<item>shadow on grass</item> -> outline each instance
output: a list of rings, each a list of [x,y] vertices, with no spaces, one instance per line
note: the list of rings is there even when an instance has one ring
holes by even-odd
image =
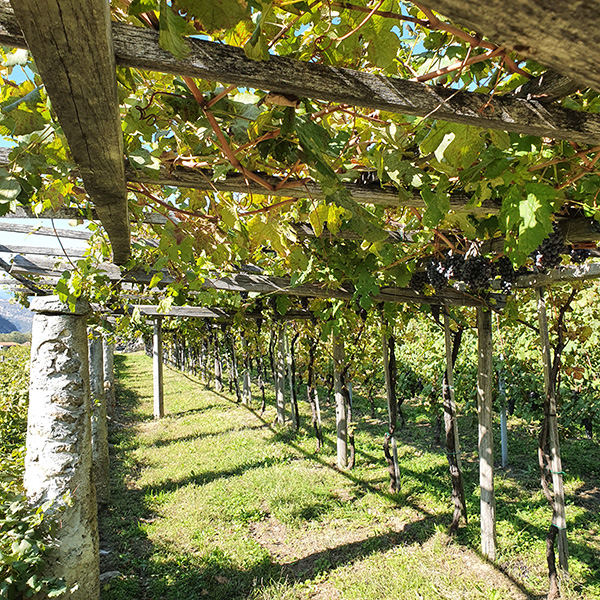
[[[218,547],[203,555],[189,553],[173,559],[164,559],[169,552],[157,542],[150,542],[139,521],[153,519],[152,507],[146,504],[146,494],[169,493],[183,486],[192,484],[200,486],[218,479],[240,476],[247,471],[277,464],[288,459],[267,459],[240,465],[234,468],[191,475],[182,479],[139,488],[127,483],[136,466],[130,459],[125,463],[116,459],[118,467],[114,472],[114,482],[119,502],[102,516],[109,534],[103,539],[113,548],[119,560],[109,566],[130,574],[129,578],[119,581],[103,596],[106,600],[149,599],[179,600],[205,597],[217,600],[248,597],[263,582],[276,581],[301,582],[329,572],[354,560],[404,544],[425,542],[443,526],[450,525],[451,511],[433,514],[410,498],[423,488],[440,500],[449,500],[450,489],[446,466],[436,465],[424,470],[416,470],[405,463],[401,465],[402,477],[419,482],[408,491],[391,494],[351,471],[341,471],[321,456],[307,451],[297,442],[291,430],[274,427],[255,409],[241,405],[224,394],[215,394],[233,405],[245,408],[263,425],[253,429],[269,428],[273,439],[285,443],[306,459],[339,473],[363,492],[375,494],[395,504],[409,506],[422,516],[399,533],[392,531],[316,552],[290,562],[283,560],[277,562],[265,552],[240,568]],[[508,518],[520,528],[528,530],[539,539],[544,539],[546,531],[515,516],[519,511],[544,506],[544,501],[532,503],[530,497],[511,501]],[[500,565],[488,563],[503,577],[530,599],[540,597]],[[125,411],[134,411],[140,400],[132,389],[119,388],[119,401]],[[462,529],[454,541],[482,556],[470,530]],[[304,507],[298,517],[304,519],[313,518],[328,508],[315,503]],[[357,456],[372,463],[382,463],[383,459],[357,449]],[[160,440],[156,445],[165,446],[171,443],[196,439],[196,434],[170,440]],[[128,367],[115,356],[116,373],[128,374]],[[134,430],[124,430],[118,433],[122,442],[135,435]],[[206,410],[199,408],[172,414],[176,417]],[[591,558],[584,558],[591,570],[590,579],[597,570]],[[477,506],[478,500],[471,492],[467,501],[471,507]],[[328,438],[324,441],[326,449],[335,450],[334,441]],[[574,554],[583,554],[585,549],[573,544]],[[469,473],[470,488],[474,489],[475,478]],[[134,414],[128,420],[144,419],[140,414]],[[410,439],[417,449],[420,439]],[[583,525],[586,514],[576,520]],[[216,438],[221,434],[206,434]],[[370,427],[376,436],[376,427]]]

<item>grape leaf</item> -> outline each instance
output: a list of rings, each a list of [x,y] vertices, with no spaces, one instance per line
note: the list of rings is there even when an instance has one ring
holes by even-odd
[[[199,19],[202,24],[204,30],[208,33],[233,28],[240,22],[249,18],[245,2],[240,2],[237,0],[178,0],[177,4],[181,7],[182,11]]]
[[[189,47],[183,36],[197,33],[192,26],[186,21],[169,6],[165,0],[161,0],[160,7],[159,23],[160,27],[159,38],[159,46],[173,55],[180,60],[187,57],[190,51]]]

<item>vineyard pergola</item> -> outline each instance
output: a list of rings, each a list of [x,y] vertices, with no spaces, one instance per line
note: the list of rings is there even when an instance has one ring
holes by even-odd
[[[1,1],[0,44],[30,51],[37,70],[36,88],[7,93],[1,106],[20,145],[0,155],[5,176],[2,190],[7,209],[0,230],[19,231],[10,216],[42,216],[98,221],[110,244],[111,260],[101,248],[89,272],[88,286],[99,280],[109,290],[102,312],[118,294],[154,321],[155,417],[163,416],[161,321],[169,316],[229,322],[234,316],[224,307],[189,305],[201,290],[358,301],[363,308],[380,303],[411,303],[443,307],[446,336],[450,461],[455,501],[460,514],[460,454],[454,417],[452,341],[447,306],[476,307],[479,345],[478,400],[482,554],[495,560],[494,459],[492,433],[492,310],[503,309],[507,287],[484,268],[485,286],[457,280],[452,287],[406,287],[414,275],[450,256],[511,257],[514,265],[523,264],[550,233],[558,234],[573,252],[583,250],[594,256],[600,233],[595,222],[600,129],[595,101],[600,82],[596,63],[598,3],[488,2],[485,9],[463,0],[355,5],[343,2],[293,2],[287,20],[269,21],[270,11],[287,11],[280,3],[222,1],[209,15],[203,2],[116,1],[112,10],[104,0]],[[90,287],[72,288],[77,251],[1,246],[13,259],[0,263],[31,295],[34,320],[26,487],[32,500],[43,501],[74,493],[75,501],[65,512],[55,569],[77,588],[71,598],[98,598],[98,552],[96,502],[107,502],[108,451],[103,377],[111,390],[111,345],[88,347],[86,323],[92,308],[80,295]],[[548,269],[541,265],[511,276],[510,289],[536,289],[547,396],[547,417],[554,498],[551,535],[558,540],[561,567],[567,571],[566,522],[544,286],[600,277],[600,264],[588,263]],[[458,39],[455,60],[406,63],[389,39],[402,43],[402,22],[429,32],[420,42],[423,55]],[[343,359],[342,340],[335,340],[338,467],[347,465],[347,422],[339,372]],[[310,260],[327,262],[327,248],[340,254],[349,270],[346,278],[297,276]],[[168,309],[134,300],[145,289],[176,289],[189,303]],[[255,260],[266,247],[278,257],[258,274],[241,272],[238,265]],[[382,262],[380,279],[356,280],[369,251]],[[311,38],[312,55],[297,40],[327,17],[330,29]],[[388,402],[393,396],[387,346],[384,341]],[[277,386],[278,420],[286,421],[282,387]],[[36,232],[66,238],[91,234],[51,230]],[[185,269],[207,255],[205,271]],[[283,350],[278,352],[278,379],[283,379]],[[192,142],[190,130],[196,120],[202,132]],[[46,151],[52,158],[40,167],[37,157]],[[289,54],[276,52],[288,35]],[[177,139],[177,155],[164,139]],[[535,61],[522,68],[517,55]],[[146,239],[165,236],[159,247]],[[455,20],[459,27],[437,15],[437,11]],[[486,73],[472,70],[487,61]],[[577,100],[560,104],[579,90]],[[321,20],[307,18],[321,9]],[[306,311],[285,318],[307,318]],[[172,117],[174,132],[165,133]]]

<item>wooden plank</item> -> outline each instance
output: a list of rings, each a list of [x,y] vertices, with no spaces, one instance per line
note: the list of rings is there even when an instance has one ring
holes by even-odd
[[[518,276],[514,288],[536,288],[541,286],[559,283],[565,283],[600,278],[600,263],[585,263],[580,265],[565,265],[551,270],[546,273],[535,273]]]
[[[143,314],[148,316],[173,317],[208,318],[228,318],[232,316],[231,311],[226,311],[222,309],[214,308],[210,309],[201,307],[183,306],[171,307],[167,312],[161,312],[158,305],[135,305],[131,308],[138,309]]]
[[[162,326],[162,317],[158,316],[154,318],[153,341],[153,394],[154,418],[157,419],[164,417],[164,396],[163,373],[163,349]]]
[[[487,0],[484,9],[476,3],[465,0],[422,0],[422,4],[454,20],[458,25],[465,26],[487,37],[494,42],[535,60],[579,82],[584,88],[590,86],[600,92],[600,71],[597,64],[597,57],[600,50],[600,30],[597,25],[600,12],[600,0],[590,0],[575,2],[568,0],[553,0],[547,3],[536,0]]]
[[[81,258],[85,255],[86,249],[64,248],[37,247],[29,246],[7,246],[0,243],[0,253],[21,254],[26,254],[24,253],[54,257],[60,257]]]
[[[545,106],[539,102],[506,96],[491,98],[487,95],[387,77],[363,72],[294,60],[283,57],[271,56],[269,61],[258,62],[247,59],[242,49],[204,40],[189,40],[190,56],[181,61],[158,46],[158,32],[121,23],[113,23],[113,37],[117,64],[148,70],[200,78],[208,80],[313,98],[402,114],[433,118],[483,127],[558,139],[566,139],[583,143],[600,143],[600,119],[597,115],[568,110],[557,106]],[[0,41],[5,44],[19,46],[23,39],[13,33],[15,24],[8,11],[0,12]],[[562,69],[571,63],[567,59]],[[591,57],[595,53],[588,47]]]
[[[215,191],[292,198],[324,198],[324,193],[317,183],[311,181],[271,192],[240,174],[231,173],[224,178],[214,180],[213,170],[175,165],[161,168],[158,174],[150,175],[125,165],[125,179],[131,183],[189,188],[207,191]],[[392,186],[364,185],[349,183],[344,185],[358,204],[371,204],[392,207],[410,207],[425,208],[425,203],[416,189],[411,195],[400,195],[397,189]],[[84,219],[88,213],[93,218],[97,218],[96,211],[84,207],[60,209],[53,218]],[[468,207],[468,212],[472,214],[482,214],[499,213],[500,204],[490,199],[485,201],[479,206]],[[449,196],[450,208],[454,211],[462,211],[471,200],[470,196],[463,194],[454,194]],[[151,213],[144,216],[144,223],[166,223],[166,217]],[[8,167],[10,148],[0,148],[0,166]],[[44,215],[34,215],[30,210],[19,207],[14,216],[29,216],[38,218]],[[281,183],[282,179],[261,174],[264,180],[274,185]]]
[[[492,350],[492,332],[491,311],[478,307],[477,312],[478,342],[478,368],[477,401],[479,440],[480,492],[481,520],[481,546],[483,556],[493,562],[496,557],[496,531],[495,508],[493,446],[493,404],[492,389],[493,373]]]
[[[104,0],[13,0],[12,5],[26,40],[69,145],[73,157],[79,166],[81,177],[111,242],[115,263],[122,264],[130,257],[130,231],[123,157],[124,152],[118,96],[109,3]]]
[[[289,198],[324,198],[324,192],[316,182],[310,181],[299,185],[269,192],[263,187],[239,174],[228,174],[225,178],[213,180],[212,170],[175,165],[168,168],[162,167],[156,177],[135,170],[126,166],[126,177],[129,182],[188,188],[209,191],[229,192],[256,195],[266,195]],[[370,204],[393,207],[409,207],[426,208],[425,204],[421,196],[417,191],[401,196],[393,186],[382,187],[378,185],[362,185],[355,183],[346,183],[345,187],[359,204]],[[466,210],[473,214],[499,213],[500,204],[491,199],[483,202],[481,206],[471,206],[465,209],[471,198],[465,194],[454,194],[449,196],[450,208],[454,211]],[[261,175],[264,180],[274,185],[282,182],[280,178]],[[288,183],[295,181],[291,179]]]
[[[318,284],[306,284],[294,286],[289,278],[239,273],[226,277],[204,279],[203,288],[235,292],[252,292],[307,297],[350,299],[354,296],[353,290],[346,285],[334,289]],[[375,302],[413,303],[432,305],[481,306],[486,304],[486,300],[447,287],[442,294],[429,296],[417,293],[409,288],[386,287],[373,297]],[[24,275],[60,276],[67,267],[61,262],[57,268],[55,260],[27,255],[18,255],[13,258],[12,272]],[[154,276],[154,272],[132,271],[122,273],[118,266],[110,263],[104,263],[98,266],[111,280],[132,283],[149,284]],[[505,297],[501,294],[490,295],[496,308],[500,308],[503,304]],[[166,273],[160,283],[164,285],[174,282],[174,278]]]
[[[7,223],[0,219],[0,231],[3,231],[15,233],[22,233],[34,235],[38,235],[72,239],[76,239],[88,241],[92,235],[91,231],[86,231],[71,229],[58,229],[42,227],[38,227],[27,225],[23,225],[12,223]]]

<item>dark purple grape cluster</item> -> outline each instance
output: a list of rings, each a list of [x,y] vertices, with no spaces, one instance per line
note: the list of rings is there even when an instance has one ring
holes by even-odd
[[[555,268],[560,264],[562,259],[560,255],[566,252],[563,237],[558,226],[554,223],[554,229],[549,235],[532,254],[532,258],[537,269],[545,270]]]
[[[571,248],[570,253],[570,258],[572,263],[577,264],[582,264],[590,257],[591,253],[589,249],[575,248]]]
[[[446,275],[448,279],[462,280],[462,269],[464,265],[465,260],[464,255],[460,254],[449,254],[446,258],[444,262],[444,266]]]
[[[492,269],[490,261],[486,257],[479,255],[468,258],[465,261],[462,270],[462,278],[469,287],[475,290],[478,290],[487,288],[489,284],[489,280],[492,274]]]
[[[409,287],[418,293],[421,293],[424,289],[425,285],[430,282],[426,271],[417,271],[413,273],[413,274],[409,282]]]
[[[428,262],[426,271],[427,273],[428,281],[436,292],[442,291],[448,284],[448,279],[444,261],[432,256]]]
[[[513,285],[516,280],[517,274],[509,258],[505,256],[501,256],[495,263],[496,268],[496,272],[500,277],[502,291],[508,292],[511,290]]]

